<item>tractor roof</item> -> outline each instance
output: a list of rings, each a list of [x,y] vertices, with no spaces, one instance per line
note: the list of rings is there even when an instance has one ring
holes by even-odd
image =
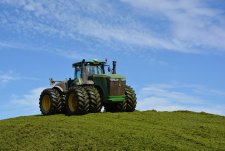
[[[86,64],[95,65],[99,65],[106,64],[106,62],[104,61],[99,61],[96,59],[95,59],[91,61],[87,60],[89,61],[84,60],[79,62],[77,62],[73,64],[73,67],[78,66],[80,66],[82,63],[83,61],[86,66]]]

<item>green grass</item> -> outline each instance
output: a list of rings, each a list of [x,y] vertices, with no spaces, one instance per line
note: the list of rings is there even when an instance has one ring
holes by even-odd
[[[15,150],[25,150],[29,151],[36,150],[46,151],[53,150],[116,150],[164,150],[162,151],[171,150],[211,150],[225,150],[225,117],[203,113],[195,113],[187,111],[169,112],[163,112],[149,111],[141,112],[137,111],[132,113],[105,113],[89,114],[82,116],[66,116],[62,115],[44,116],[35,116],[21,117],[10,119],[0,121],[0,151]]]

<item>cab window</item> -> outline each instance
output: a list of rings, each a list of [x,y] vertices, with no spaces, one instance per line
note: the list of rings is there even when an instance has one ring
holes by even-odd
[[[81,77],[81,68],[78,66],[76,66],[75,69],[75,79],[80,79]]]

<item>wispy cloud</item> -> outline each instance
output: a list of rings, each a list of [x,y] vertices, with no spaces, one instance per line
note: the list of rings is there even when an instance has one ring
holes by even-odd
[[[2,48],[8,48],[15,49],[19,49],[24,47],[24,44],[19,43],[15,43],[7,41],[0,41],[0,50],[1,52],[1,48],[3,50]]]
[[[80,60],[84,58],[90,59],[95,58],[100,58],[101,55],[99,53],[97,56],[97,53],[89,52],[91,51],[83,52],[83,53],[73,50],[75,51],[71,50],[67,50],[55,49],[50,50],[44,49],[47,51],[53,54],[59,55],[67,58],[74,59],[80,59]]]
[[[188,51],[197,51],[196,48],[200,51],[218,51],[216,50],[209,50],[215,48],[224,51],[225,46],[224,42],[225,36],[225,32],[224,28],[225,24],[224,17],[224,10],[213,8],[209,6],[202,0],[192,0],[186,1],[178,0],[166,1],[168,0],[163,0],[157,3],[153,0],[142,0],[138,1],[124,0],[120,0],[126,3],[137,9],[136,12],[140,12],[146,16],[148,16],[151,18],[160,18],[163,20],[165,20],[169,30],[169,32],[166,32],[170,38],[177,48]],[[207,49],[205,50],[200,50],[201,49]]]
[[[46,88],[47,87],[39,87],[31,90],[25,94],[21,96],[15,94],[11,96],[9,101],[4,101],[4,102],[0,107],[0,119],[12,117],[17,116],[22,116],[26,115],[39,114],[39,98],[42,90]]]
[[[75,59],[80,59],[87,58],[91,59],[93,58],[97,58],[101,57],[101,55],[95,52],[96,53],[89,51],[80,52],[77,50],[73,50],[63,49],[55,48],[51,46],[37,46],[24,43],[12,42],[0,41],[0,51],[6,51],[4,50],[9,49],[11,51],[17,50],[19,49],[25,51],[43,52],[50,53],[52,54],[61,56],[66,58]]]
[[[72,39],[76,41],[83,41],[87,40],[99,42],[109,46],[115,46],[121,44],[126,45],[128,48],[130,45],[145,48],[149,48],[162,49],[179,52],[190,53],[204,53],[213,47],[215,51],[223,51],[225,47],[223,40],[225,37],[225,32],[223,28],[225,24],[224,18],[221,14],[222,10],[214,9],[204,4],[204,2],[199,0],[197,1],[192,0],[185,2],[178,0],[168,1],[164,0],[157,3],[152,0],[143,0],[137,1],[121,0],[121,2],[115,3],[97,0],[93,1],[49,1],[47,2],[42,0],[38,1],[30,0],[31,1],[19,0],[4,0],[0,3],[14,7],[16,7],[15,16],[13,16],[5,10],[3,11],[0,17],[0,22],[3,24],[11,24],[18,32],[31,33],[38,33],[47,34],[54,36]],[[122,7],[130,11],[132,11],[129,13],[118,8]],[[144,21],[136,17],[138,16],[145,19]],[[128,3],[133,9],[128,9]],[[159,30],[152,28],[153,26],[159,28]],[[201,50],[205,48],[208,50]]]
[[[210,88],[202,85],[192,84],[184,84],[180,86],[182,86],[182,87],[190,89],[195,93],[199,95],[203,95],[214,96],[223,96],[224,98],[225,94],[225,91],[223,91],[215,89]]]
[[[4,73],[0,71],[0,83],[4,83],[14,80],[18,80],[18,78],[12,76],[13,71],[12,73],[12,71],[7,71],[9,72]]]
[[[186,110],[190,110],[200,112],[202,111],[216,114],[225,115],[224,109],[223,108],[225,105],[223,102],[223,100],[225,93],[223,92],[224,91],[211,89],[204,86],[198,85],[194,85],[175,83],[169,83],[165,84],[155,84],[149,85],[145,87],[140,91],[139,96],[138,109],[142,110],[146,110],[155,109],[161,111],[165,111]],[[213,96],[213,99],[210,99],[210,96]],[[213,105],[215,104],[221,104],[219,105]]]
[[[11,96],[11,101],[8,101],[12,104],[13,104],[17,106],[30,107],[38,108],[39,104],[38,103],[41,92],[47,87],[38,87],[40,88],[35,88],[28,92],[29,93],[22,96],[18,96],[14,95]]]
[[[23,80],[37,80],[37,78],[32,77],[20,76],[20,75],[15,73],[14,71],[10,70],[5,72],[1,71],[0,72],[0,84],[4,84],[12,81]]]

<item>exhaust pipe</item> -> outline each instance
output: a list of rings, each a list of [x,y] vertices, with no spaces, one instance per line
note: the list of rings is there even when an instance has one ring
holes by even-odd
[[[81,69],[81,74],[83,83],[86,84],[87,82],[87,76],[85,66],[85,59],[82,60]]]
[[[112,74],[116,74],[116,61],[113,61],[113,63]]]

